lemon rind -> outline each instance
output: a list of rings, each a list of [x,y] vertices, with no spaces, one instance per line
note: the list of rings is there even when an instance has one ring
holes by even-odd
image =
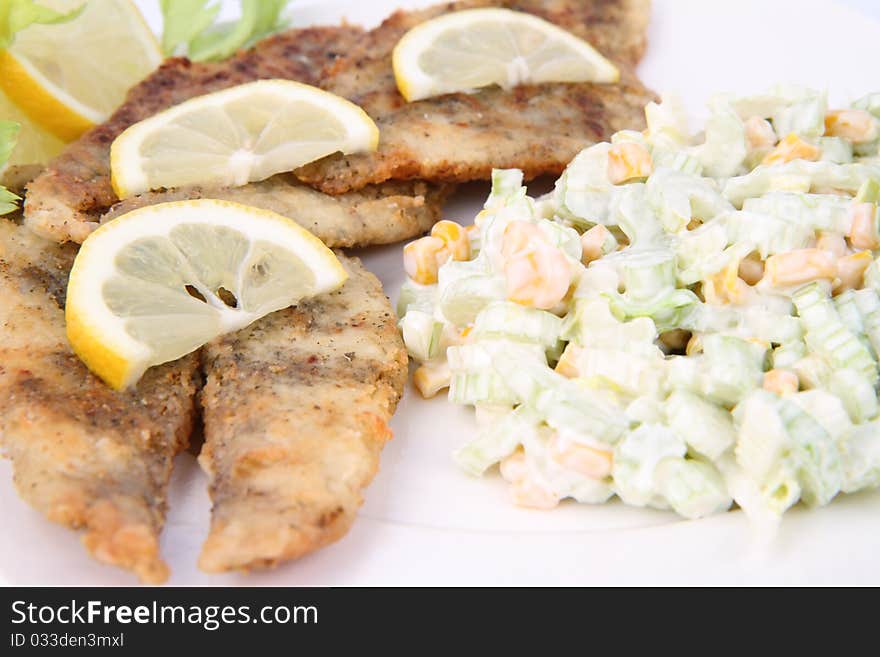
[[[60,139],[68,142],[76,139],[104,118],[101,114],[88,107],[48,81],[31,65],[7,50],[0,50],[0,88],[33,122]]]
[[[272,212],[227,201],[201,199],[166,203],[135,210],[99,228],[84,242],[71,271],[66,312],[68,338],[74,351],[92,371],[114,389],[121,390],[135,383],[150,366],[158,365],[151,349],[128,334],[125,329],[125,320],[113,314],[103,299],[102,286],[115,270],[115,256],[124,246],[141,237],[164,235],[176,226],[188,223],[198,223],[232,227],[243,232],[252,240],[266,239],[282,246],[301,259],[315,275],[315,293],[325,293],[340,287],[348,277],[337,257],[315,236],[288,218]],[[257,317],[241,312],[244,320],[232,328],[240,328]],[[207,342],[218,335],[205,336]]]
[[[346,134],[339,142],[347,145],[343,153],[374,151],[378,148],[380,136],[379,128],[369,115],[360,107],[343,98],[309,85],[288,80],[271,79],[257,81],[188,100],[129,127],[116,138],[110,146],[111,184],[117,196],[122,199],[148,191],[152,187],[149,178],[142,166],[141,147],[145,139],[190,113],[207,107],[220,106],[234,100],[240,100],[255,92],[275,93],[286,100],[297,100],[310,102],[320,109],[337,117],[346,130]],[[308,162],[293,162],[288,171]],[[206,184],[214,181],[206,180]]]
[[[14,45],[10,50],[0,50],[0,89],[28,116],[31,121],[59,139],[68,142],[77,139],[86,131],[107,118],[107,113],[90,106],[46,78],[28,59],[26,54],[17,52]],[[113,5],[114,30],[119,31],[123,23],[131,28],[128,32],[129,37],[140,42],[143,46],[140,50],[148,67],[154,69],[162,62],[162,52],[158,41],[138,8],[130,0]],[[64,25],[65,32],[70,33],[70,25]]]
[[[556,25],[536,16],[503,8],[482,8],[465,10],[446,14],[417,25],[404,35],[395,47],[392,56],[392,66],[398,89],[408,103],[440,95],[459,92],[466,93],[474,90],[450,85],[438,85],[435,78],[424,72],[418,65],[420,56],[436,42],[438,36],[447,30],[468,26],[478,20],[505,22],[519,22],[555,36],[581,55],[591,63],[594,74],[581,82],[616,83],[620,78],[620,70],[589,43]],[[552,79],[536,78],[529,81],[535,83],[550,83]]]

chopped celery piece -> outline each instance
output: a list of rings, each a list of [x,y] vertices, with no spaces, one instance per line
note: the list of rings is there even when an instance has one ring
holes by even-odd
[[[425,362],[433,359],[439,354],[441,339],[443,331],[443,324],[435,320],[433,315],[417,310],[409,310],[400,322],[400,326],[405,344],[410,355],[418,362]]]
[[[697,157],[703,166],[705,175],[717,178],[726,178],[736,174],[743,163],[748,152],[747,148],[745,127],[742,120],[730,105],[728,100],[722,97],[716,97],[710,100],[710,108],[712,112],[706,123],[704,143],[697,147]]]
[[[555,347],[560,338],[563,320],[549,312],[527,307],[509,301],[494,301],[487,306],[477,315],[472,331],[472,337],[477,340],[484,338],[506,338],[514,340],[539,344],[548,349]]]
[[[454,459],[464,471],[473,476],[479,477],[491,466],[513,453],[529,434],[535,432],[541,421],[528,408],[521,406],[507,414],[498,421],[487,426],[478,434],[477,438],[454,453]]]
[[[735,444],[736,433],[729,411],[686,390],[676,390],[668,398],[665,405],[666,416],[669,426],[684,439],[691,450],[714,461]]]
[[[684,440],[669,428],[662,425],[644,424],[627,434],[615,447],[613,476],[615,491],[625,503],[635,506],[649,506],[662,509],[670,507],[659,487],[656,474],[659,465],[666,459],[683,458],[686,452],[686,446]]]
[[[848,493],[855,492],[869,488],[877,488],[880,484],[880,421],[869,422],[855,426],[841,443],[841,455],[843,474],[842,491]]]
[[[799,225],[815,231],[819,230],[842,233],[848,232],[849,224],[848,216],[851,200],[827,194],[800,194],[788,192],[770,192],[759,197],[747,199],[743,204],[743,211],[774,218]]]
[[[810,350],[822,357],[832,369],[853,368],[874,383],[878,379],[877,365],[869,350],[845,324],[821,285],[814,283],[799,289],[793,296],[793,300],[806,329],[805,341]]]
[[[656,471],[657,487],[659,492],[674,511],[687,519],[697,519],[728,510],[733,502],[725,481],[718,469],[710,463],[694,459],[666,459],[659,464]]]

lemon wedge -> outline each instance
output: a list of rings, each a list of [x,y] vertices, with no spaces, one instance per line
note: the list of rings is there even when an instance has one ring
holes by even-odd
[[[161,204],[132,211],[97,229],[83,244],[72,267],[67,292],[66,318],[68,339],[74,351],[92,371],[114,389],[123,390],[136,383],[149,367],[174,360],[191,352],[217,336],[240,329],[271,312],[293,305],[305,298],[337,289],[348,277],[337,257],[316,237],[287,218],[271,212],[224,201],[196,200]]]
[[[533,15],[504,9],[474,9],[449,13],[416,26],[399,41],[393,52],[393,67],[398,88],[406,100],[410,102],[448,93],[469,92],[492,85],[511,88],[521,84],[536,84],[554,82],[582,82],[613,83],[619,80],[619,70],[589,44],[555,25]]]
[[[122,102],[128,89],[142,79],[161,63],[162,56],[159,44],[135,5],[128,0],[88,0],[82,13],[70,22],[52,25],[32,25],[19,32],[9,50],[0,50],[0,86],[7,96],[35,122],[61,140],[71,141],[96,124],[104,121]],[[55,0],[51,5],[56,8],[66,10],[83,4],[82,0]]]
[[[111,173],[114,190],[123,199],[152,189],[193,185],[239,186],[268,178],[339,151],[349,153],[377,149],[379,137],[378,127],[360,107],[340,97],[310,86],[286,80],[262,80],[191,99],[132,126],[115,139],[111,148]]]

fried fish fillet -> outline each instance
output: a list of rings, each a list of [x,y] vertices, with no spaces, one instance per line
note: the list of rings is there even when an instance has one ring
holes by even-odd
[[[427,231],[441,218],[443,203],[452,188],[446,185],[430,185],[419,181],[402,183],[390,182],[365,188],[359,191],[338,196],[327,195],[296,181],[292,174],[281,174],[264,181],[234,188],[215,189],[198,187],[147,193],[119,203],[100,219],[103,223],[136,208],[168,201],[208,198],[232,201],[276,212],[292,219],[333,248],[396,243]]]
[[[7,220],[0,219],[0,445],[13,464],[15,484],[22,497],[51,520],[84,531],[83,543],[96,559],[133,571],[146,583],[158,583],[167,578],[168,568],[159,556],[159,535],[164,521],[166,492],[174,457],[187,443],[195,415],[194,398],[199,378],[197,357],[193,356],[150,370],[133,391],[116,394],[91,374],[71,351],[65,336],[64,308],[67,277],[77,249],[72,245],[58,246]]]
[[[25,187],[29,183],[42,172],[42,165],[37,164],[35,165],[23,165],[11,166],[4,168],[0,174],[0,184],[18,195],[23,196],[25,192]]]
[[[109,151],[112,142],[126,127],[190,98],[263,78],[284,78],[316,85],[324,67],[340,53],[350,49],[363,32],[357,27],[343,26],[292,30],[264,39],[254,47],[220,63],[192,63],[184,59],[170,59],[145,80],[130,91],[125,102],[106,123],[95,128],[69,147],[28,187],[25,208],[25,223],[37,233],[54,240],[82,242],[99,224],[99,217],[118,201],[110,183]],[[260,199],[265,192],[272,196],[270,203],[274,209],[303,224],[312,220],[302,209],[302,202],[326,216],[329,226],[324,235],[331,246],[362,246],[405,239],[425,231],[438,218],[448,189],[434,188],[419,182],[400,183],[389,188],[372,188],[334,200],[312,195],[306,198],[303,189],[284,183],[284,177],[253,187],[211,191],[212,198]],[[122,207],[152,204],[168,200],[204,197],[206,190],[195,188],[152,193],[126,203]]]
[[[322,87],[361,105],[379,126],[381,135],[378,152],[348,155],[336,154],[296,170],[297,177],[326,193],[339,194],[388,180],[420,179],[458,182],[490,178],[492,168],[521,168],[529,179],[542,175],[558,175],[582,148],[610,137],[616,130],[644,128],[644,106],[656,96],[642,85],[632,71],[644,52],[651,0],[465,0],[414,12],[396,12],[330,68],[321,83]],[[591,42],[596,48],[620,67],[622,78],[618,84],[549,84],[521,86],[509,91],[494,87],[471,94],[452,94],[407,104],[397,89],[391,63],[392,51],[405,32],[425,21],[451,11],[488,6],[499,6],[536,14]]]
[[[362,502],[362,491],[377,471],[380,451],[392,434],[387,424],[402,393],[407,374],[407,356],[391,308],[378,280],[355,259],[340,256],[350,278],[340,290],[273,314],[245,329],[206,345],[203,355],[206,385],[201,395],[206,442],[199,460],[211,477],[210,490],[213,503],[211,528],[199,562],[204,571],[215,572],[271,566],[301,556],[340,538],[349,529]]]

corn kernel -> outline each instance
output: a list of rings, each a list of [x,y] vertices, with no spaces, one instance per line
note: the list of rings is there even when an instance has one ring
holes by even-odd
[[[820,149],[814,145],[807,142],[802,139],[796,134],[792,133],[780,142],[771,152],[766,155],[762,161],[763,165],[773,165],[786,163],[798,159],[813,161],[819,160],[821,153]]]
[[[595,479],[602,479],[610,475],[612,468],[613,456],[611,451],[595,449],[588,446],[573,443],[565,444],[557,437],[553,437],[548,446],[551,458],[560,465],[588,477]]]
[[[789,370],[781,369],[772,369],[764,374],[763,381],[763,389],[782,395],[792,394],[798,391],[799,387],[799,380],[797,374]]]
[[[521,254],[542,244],[546,244],[546,237],[543,231],[536,225],[527,221],[521,221],[517,220],[509,223],[505,228],[502,243],[502,256],[505,258],[510,258]]]
[[[465,261],[470,259],[470,242],[466,230],[454,221],[443,220],[436,223],[432,229],[431,236],[441,239],[451,254],[452,259],[458,261]]]
[[[747,144],[750,151],[761,149],[771,149],[777,144],[777,136],[770,122],[763,118],[758,116],[754,116],[745,121],[745,127]]]
[[[838,272],[838,281],[834,288],[834,293],[839,293],[852,289],[859,289],[863,287],[864,281],[864,274],[867,268],[873,261],[873,259],[870,251],[861,251],[841,258],[837,260]]]
[[[764,270],[764,264],[755,252],[740,262],[738,268],[738,275],[747,285],[754,285],[758,283],[763,276]]]
[[[834,280],[837,276],[837,268],[836,261],[832,255],[826,251],[816,248],[806,248],[775,255],[768,258],[765,264],[765,274],[762,282],[766,280],[771,286],[784,287],[801,284],[820,279]]]
[[[573,343],[569,343],[566,347],[556,366],[555,371],[560,374],[568,378],[576,378],[579,376],[578,361],[584,349]]]
[[[850,251],[843,236],[836,233],[824,232],[820,232],[817,242],[816,247],[830,253],[836,258],[840,258],[848,255]]]
[[[694,356],[703,352],[703,339],[701,334],[694,333],[688,342],[685,350],[686,356]]]
[[[653,172],[653,162],[650,154],[644,146],[633,142],[623,142],[614,145],[610,148],[608,156],[608,178],[612,184],[619,184],[631,180],[646,178]]]
[[[877,206],[872,203],[853,203],[850,208],[850,231],[848,236],[854,248],[873,250],[880,248],[880,235],[878,235],[877,214]]]
[[[877,138],[878,134],[877,125],[873,116],[867,111],[858,109],[830,110],[825,118],[825,134],[829,136],[840,137],[856,144],[870,142]]]
[[[507,285],[507,298],[516,303],[544,310],[554,309],[567,295],[571,282],[572,273],[571,268],[564,254],[557,248],[546,245],[522,253],[507,260],[504,267]]]
[[[502,477],[510,483],[509,493],[514,504],[518,506],[537,509],[551,509],[556,507],[559,501],[559,497],[535,482],[529,475],[524,453],[519,447],[514,453],[502,460],[500,467]]]
[[[423,285],[430,285],[437,282],[439,267],[447,261],[451,255],[443,240],[431,236],[418,239],[406,245],[404,249],[404,267],[407,274],[413,281]]]
[[[528,473],[523,449],[521,447],[500,462],[500,473],[505,480],[510,483],[515,483],[527,477]]]
[[[586,265],[593,261],[600,259],[604,254],[604,246],[609,243],[609,239],[614,240],[613,236],[609,230],[603,225],[599,224],[589,229],[581,235],[582,253],[582,263]]]
[[[702,290],[706,303],[713,305],[740,304],[746,303],[751,295],[751,288],[743,279],[739,278],[739,261],[734,260],[722,270],[705,280],[702,286]]]
[[[517,506],[526,508],[544,510],[549,510],[558,506],[559,502],[559,497],[550,491],[545,489],[529,479],[525,478],[516,483],[511,485],[509,490],[512,502]]]
[[[447,364],[445,362],[440,364],[427,364],[423,365],[416,370],[413,376],[413,383],[423,398],[428,399],[434,397],[442,390],[449,387],[451,379],[451,373]]]
[[[513,221],[505,229],[502,245],[502,254],[507,285],[507,298],[517,303],[545,310],[552,309],[564,299],[571,284],[572,269],[564,253],[559,249],[549,244],[544,233],[537,225],[524,221]]]

